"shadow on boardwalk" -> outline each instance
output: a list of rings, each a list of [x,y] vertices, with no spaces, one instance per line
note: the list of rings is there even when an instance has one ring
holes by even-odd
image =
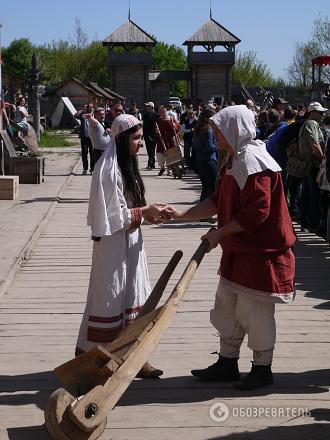
[[[304,234],[298,232],[298,240],[296,246],[296,288],[304,292],[306,297],[315,299],[328,300],[325,302],[312,307],[319,309],[330,309],[330,246],[322,239],[312,234]]]
[[[203,402],[219,397],[229,398],[266,396],[273,394],[316,394],[328,392],[330,369],[321,369],[297,373],[275,373],[275,386],[267,387],[252,391],[240,391],[233,388],[231,384],[222,384],[214,382],[206,382],[200,381],[190,376],[182,376],[152,380],[135,380],[118,403],[119,406],[125,406],[161,403],[165,404]],[[49,396],[53,391],[61,386],[53,371],[42,372],[12,376],[0,376],[0,381],[2,394],[0,398],[0,405],[11,405],[16,406],[32,404],[43,410]],[[36,390],[34,394],[29,393]]]
[[[275,426],[252,432],[244,432],[209,438],[208,440],[276,440],[324,440],[330,437],[330,425],[323,423],[311,423],[303,425]],[[330,421],[330,410],[324,409],[317,409],[312,412],[312,418],[318,421]]]
[[[57,201],[60,203],[88,203],[90,199],[79,199],[73,198],[53,197],[39,197],[41,198],[36,198],[25,200],[23,200],[19,203],[17,204],[22,205],[29,204],[38,202],[50,202]]]
[[[152,404],[174,404],[210,401],[215,398],[255,397],[275,394],[315,394],[327,392],[327,387],[329,385],[330,369],[314,370],[301,373],[283,373],[275,374],[276,386],[268,387],[252,392],[244,392],[233,389],[230,383],[223,385],[198,381],[190,376],[185,376],[153,380],[137,380],[132,383],[128,390],[118,403],[118,406],[128,406]],[[45,371],[36,373],[13,376],[0,376],[0,380],[2,391],[9,393],[0,397],[0,405],[11,405],[15,406],[32,404],[44,410],[46,403],[51,392],[61,386],[52,371]],[[293,440],[304,439],[322,440],[330,436],[330,425],[322,424],[323,421],[330,421],[330,410],[322,408],[316,408],[311,411],[311,415],[318,423],[301,425],[277,426],[264,429],[252,433],[246,432],[211,438],[207,440],[225,439],[230,440],[240,440],[289,439]],[[7,431],[9,440],[25,440],[29,439],[38,440],[49,438],[44,425],[8,428]],[[33,394],[30,393],[37,388],[41,388]]]

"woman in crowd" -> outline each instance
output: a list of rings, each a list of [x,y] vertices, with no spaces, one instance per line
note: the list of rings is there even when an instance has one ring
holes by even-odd
[[[202,185],[202,190],[200,198],[200,202],[208,198],[210,194],[214,192],[218,172],[217,163],[217,148],[213,130],[210,125],[210,118],[216,113],[213,109],[205,108],[201,113],[197,122],[195,129],[193,144],[198,172]],[[208,220],[213,221],[212,217]]]
[[[160,168],[158,175],[159,176],[163,175],[165,171],[165,151],[170,148],[178,146],[178,139],[179,129],[178,125],[174,119],[170,117],[165,106],[161,105],[158,110],[159,114],[159,117],[156,122],[157,138],[156,151],[157,161]]]
[[[228,162],[222,169],[215,193],[205,200],[185,211],[179,211],[173,207],[166,207],[166,213],[175,219],[195,220],[218,214],[218,228],[201,237],[209,240],[209,251],[221,244],[222,256],[219,270],[220,280],[213,309],[210,313],[211,321],[220,334],[220,351],[218,361],[207,368],[199,370],[192,370],[192,374],[200,379],[219,381],[239,381],[237,387],[244,390],[256,388],[273,383],[271,367],[276,336],[275,315],[275,303],[290,303],[294,298],[294,279],[295,262],[292,247],[296,240],[285,199],[279,165],[267,152],[263,142],[255,141],[256,129],[253,112],[243,105],[225,108],[211,117],[218,147],[227,151]],[[248,335],[248,345],[253,351],[252,371],[240,380],[238,365],[240,347],[246,334]]]
[[[194,170],[196,164],[191,156],[191,152],[194,133],[195,125],[196,127],[197,119],[196,114],[193,109],[189,108],[187,112],[186,116],[181,125],[181,130],[183,134],[184,146],[184,156],[185,164],[189,169]]]
[[[24,140],[24,135],[28,134],[29,129],[29,125],[27,121],[27,117],[29,117],[29,114],[26,107],[26,102],[24,97],[20,97],[17,102],[16,106],[15,121],[21,128],[22,132],[18,131],[17,135],[23,142]]]
[[[88,224],[91,228],[94,242],[91,273],[87,301],[76,347],[76,356],[98,345],[104,345],[114,340],[121,330],[135,319],[150,293],[150,285],[147,264],[140,225],[143,217],[152,223],[158,224],[166,220],[162,211],[165,205],[157,204],[147,205],[145,199],[145,188],[138,169],[137,155],[142,145],[142,124],[134,116],[124,114],[117,117],[112,124],[112,134],[111,141],[105,152],[95,166],[92,180],[88,213]],[[161,376],[162,371],[154,368],[147,362],[137,376],[147,378]]]

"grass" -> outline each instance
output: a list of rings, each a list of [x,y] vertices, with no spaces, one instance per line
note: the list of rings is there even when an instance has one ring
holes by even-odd
[[[54,134],[54,132],[50,131],[46,131],[42,133],[41,133],[39,145],[40,148],[45,148],[54,147],[58,148],[65,147],[69,147],[75,145],[75,143],[68,140],[65,135],[58,134]]]

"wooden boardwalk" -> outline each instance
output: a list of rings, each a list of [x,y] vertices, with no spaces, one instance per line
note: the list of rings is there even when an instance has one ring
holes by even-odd
[[[251,392],[238,392],[229,385],[199,382],[190,375],[190,368],[205,367],[217,358],[210,353],[218,350],[218,337],[208,321],[218,280],[217,273],[220,256],[220,248],[205,257],[195,277],[180,309],[150,362],[166,372],[161,379],[153,381],[135,380],[108,418],[107,428],[101,439],[106,440],[166,440],[172,439],[211,440],[220,438],[233,440],[254,439],[270,439],[313,440],[330,438],[330,365],[329,335],[330,331],[330,250],[323,240],[311,234],[298,232],[299,242],[297,246],[297,297],[294,304],[277,306],[277,343],[273,367],[276,382],[274,386]],[[43,425],[43,410],[50,393],[60,385],[52,371],[58,365],[72,358],[87,291],[90,270],[92,245],[89,228],[85,225],[89,191],[90,177],[77,175],[72,180],[32,253],[17,275],[13,284],[1,302],[0,314],[0,440],[37,440],[50,438]],[[208,230],[209,224],[194,222],[166,224],[161,226],[143,226],[143,231],[152,284],[156,281],[166,263],[176,249],[183,249],[184,257],[175,273],[168,289],[169,293],[200,241],[200,236]],[[199,181],[191,175],[180,181],[167,177],[156,177],[154,172],[143,172],[149,202],[163,201],[183,207],[197,201],[200,189]],[[221,403],[227,404],[230,414],[222,423],[210,417],[210,406]],[[251,353],[244,343],[240,363],[241,372],[250,370]],[[253,411],[268,411],[268,416],[253,417]],[[302,416],[298,408],[306,408],[311,414]],[[142,156],[142,167],[146,159]]]

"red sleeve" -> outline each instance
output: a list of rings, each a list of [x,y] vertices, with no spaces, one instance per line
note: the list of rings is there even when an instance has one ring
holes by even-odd
[[[247,180],[246,185],[240,193],[240,204],[241,208],[240,212],[236,214],[235,219],[240,226],[247,232],[252,232],[267,220],[270,211],[271,189],[271,175],[262,173],[257,173],[259,174],[250,175]]]
[[[141,225],[142,219],[142,213],[141,208],[134,208],[130,209],[131,213],[131,219],[132,217],[130,228],[129,226],[129,230],[135,229],[139,227]]]

